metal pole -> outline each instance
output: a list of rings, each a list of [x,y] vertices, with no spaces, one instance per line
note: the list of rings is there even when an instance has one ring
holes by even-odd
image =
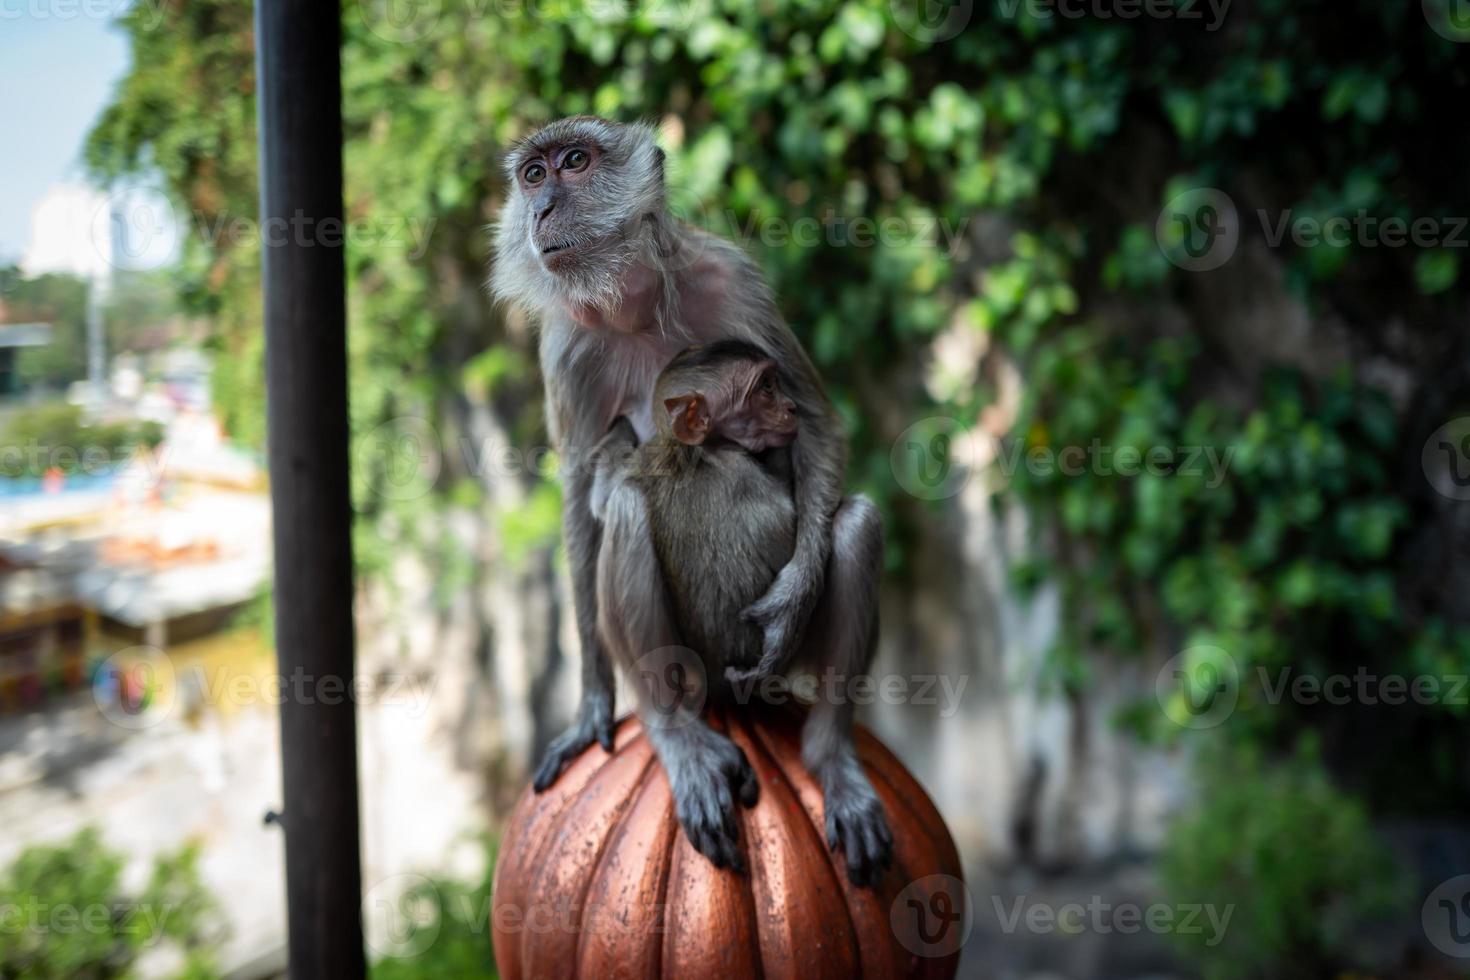
[[[273,511],[276,641],[283,686],[281,717],[290,977],[294,980],[364,977],[355,713],[351,696],[354,652],[343,237],[340,4],[308,0],[256,0],[256,27],[262,253],[266,348],[269,461]]]

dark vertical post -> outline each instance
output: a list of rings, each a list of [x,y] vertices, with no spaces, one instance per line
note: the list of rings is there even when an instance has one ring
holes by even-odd
[[[273,509],[276,641],[283,686],[281,717],[290,973],[293,980],[364,977],[355,715],[351,697],[354,651],[343,236],[340,5],[312,0],[257,0],[256,17],[261,222],[267,377],[269,465]]]

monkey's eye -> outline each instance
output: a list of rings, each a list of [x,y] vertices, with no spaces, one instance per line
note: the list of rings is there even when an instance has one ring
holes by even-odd
[[[523,170],[523,178],[526,183],[534,185],[538,184],[544,180],[547,172],[544,166],[539,163],[532,163]]]
[[[771,373],[767,373],[762,376],[760,383],[760,390],[765,393],[769,394],[773,394],[775,390],[775,384],[774,379]]]
[[[578,149],[574,149],[569,152],[564,159],[563,164],[563,169],[572,172],[583,170],[591,159],[585,151]]]

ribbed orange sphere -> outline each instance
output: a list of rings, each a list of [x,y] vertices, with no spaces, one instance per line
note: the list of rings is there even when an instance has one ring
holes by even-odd
[[[493,893],[492,925],[498,969],[503,980],[645,978],[841,980],[899,977],[949,978],[957,971],[958,949],[939,956],[932,935],[919,939],[905,907],[940,903],[951,909],[962,896],[930,894],[937,888],[958,891],[962,870],[956,847],[931,799],[893,755],[866,730],[857,730],[859,756],[886,809],[895,840],[894,863],[875,890],[851,886],[841,859],[826,846],[822,792],[799,760],[800,715],[792,711],[745,717],[713,711],[708,719],[744,750],[760,781],[760,800],[740,814],[746,873],[717,869],[691,846],[677,822],[667,779],[636,719],[620,722],[612,755],[595,746],[579,757],[544,795],[525,790],[503,835]]]

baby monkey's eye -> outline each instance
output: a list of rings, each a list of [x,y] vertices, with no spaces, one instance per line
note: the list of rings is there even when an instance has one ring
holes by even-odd
[[[541,163],[532,163],[523,171],[523,179],[529,184],[538,184],[544,180],[546,176],[546,169]]]
[[[585,167],[589,161],[589,156],[585,151],[578,149],[574,149],[567,154],[563,163],[563,169],[574,172],[579,171]]]
[[[775,389],[775,382],[772,374],[768,372],[762,376],[760,383],[760,390],[766,393],[774,393]]]

